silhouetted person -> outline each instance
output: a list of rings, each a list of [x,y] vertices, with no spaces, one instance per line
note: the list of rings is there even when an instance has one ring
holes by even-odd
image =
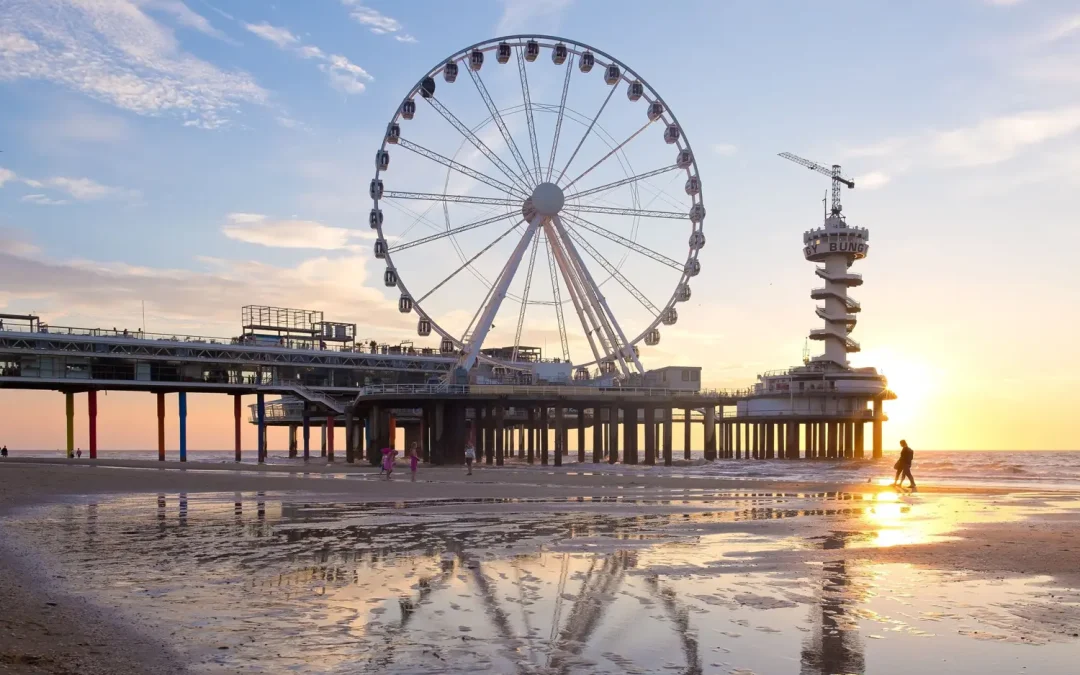
[[[6,458],[8,455],[8,450],[5,444],[0,450],[0,457],[2,457]]]
[[[908,445],[904,439],[900,441],[901,449],[900,457],[894,466],[896,470],[896,474],[893,485],[902,487],[904,478],[909,479],[911,489],[916,489],[916,484],[911,472],[911,467],[913,460],[913,451]]]
[[[81,458],[82,454],[82,453],[81,449],[78,449],[76,453],[77,458]]]

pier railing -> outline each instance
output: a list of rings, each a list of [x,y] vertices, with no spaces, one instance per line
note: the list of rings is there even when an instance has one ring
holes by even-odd
[[[464,385],[444,383],[425,384],[394,384],[365,386],[360,389],[360,397],[391,396],[502,396],[550,398],[629,397],[678,397],[708,399],[737,398],[751,394],[753,389],[723,390],[714,389],[693,391],[673,389],[622,387],[601,387],[582,385]]]

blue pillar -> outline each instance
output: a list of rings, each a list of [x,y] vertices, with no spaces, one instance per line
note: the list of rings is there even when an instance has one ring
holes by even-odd
[[[264,463],[266,456],[266,437],[265,414],[265,407],[264,394],[260,393],[257,396],[258,448],[258,463]]]
[[[186,422],[187,409],[186,398],[186,392],[180,391],[178,395],[179,407],[179,456],[181,462],[186,462],[187,456],[187,445]]]
[[[303,436],[303,457],[304,461],[308,461],[310,458],[310,417],[306,407],[303,414],[303,428],[302,432]]]

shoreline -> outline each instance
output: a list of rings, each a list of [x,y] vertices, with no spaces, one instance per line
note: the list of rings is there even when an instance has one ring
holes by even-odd
[[[798,497],[812,502],[833,499],[871,499],[892,489],[872,483],[862,484],[650,475],[633,472],[633,467],[602,465],[583,472],[572,465],[555,468],[478,467],[471,478],[460,467],[423,467],[415,484],[404,470],[392,481],[380,480],[376,467],[335,463],[242,465],[146,460],[79,460],[11,457],[0,463],[0,533],[6,520],[19,518],[21,510],[86,498],[163,493],[265,493],[267,500],[352,503],[446,502],[438,506],[466,511],[478,500],[573,501],[572,508],[590,511],[606,508],[628,516],[641,509],[693,510],[695,501],[721,504],[735,496]],[[34,550],[21,550],[12,536],[0,540],[0,562],[10,573],[0,576],[0,602],[6,609],[6,630],[0,632],[0,673],[179,673],[185,670],[165,641],[142,632],[133,619],[79,597],[77,585],[48,578],[34,563]],[[973,573],[986,578],[1049,576],[1063,586],[1080,589],[1080,572],[1074,564],[1080,554],[1080,516],[1076,511],[1046,506],[1043,516],[996,523],[959,522],[946,541],[826,552],[796,550],[767,553],[772,563],[781,558],[801,562],[840,559],[893,562]],[[1035,512],[1046,502],[1074,502],[1076,493],[1015,488],[975,488],[929,485],[901,496],[924,502],[975,499],[990,503],[1028,502]],[[1068,636],[1080,620],[1070,615],[1056,621],[1055,631]],[[749,531],[770,532],[779,522],[767,521],[739,523]],[[601,498],[605,504],[575,503],[579,498]]]

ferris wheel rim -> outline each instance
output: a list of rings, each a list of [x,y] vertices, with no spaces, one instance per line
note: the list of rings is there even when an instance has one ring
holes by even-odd
[[[689,178],[698,177],[698,189],[690,198],[690,204],[704,206],[704,192],[697,159],[687,134],[674,112],[660,93],[637,71],[606,51],[574,39],[544,34],[519,33],[491,38],[474,43],[452,53],[422,75],[397,105],[387,127],[398,122],[405,102],[415,100],[427,79],[440,75],[448,63],[464,63],[475,49],[484,52],[495,50],[504,42],[522,46],[529,40],[552,42],[539,45],[550,50],[559,44],[567,46],[567,59],[589,51],[593,54],[595,65],[604,68],[614,64],[620,68],[618,81],[611,85],[613,93],[619,82],[640,82],[645,90],[641,97],[648,103],[658,102],[664,107],[659,119],[679,127],[679,136],[673,145],[681,151],[690,150],[690,161],[684,170]],[[698,272],[691,273],[689,269],[699,270],[700,247],[689,245],[685,262],[671,295],[648,324],[634,337],[625,339],[625,348],[634,352],[636,358],[637,346],[662,323],[665,313],[680,303],[680,292]],[[440,325],[438,321],[425,310],[409,290],[402,276],[397,274],[390,247],[386,246],[385,255],[386,267],[395,271],[398,290],[411,301],[411,313],[415,312],[421,321],[427,319],[431,330],[458,350],[464,349],[466,343]],[[608,354],[604,357],[573,365],[575,369],[599,365],[628,355]],[[691,222],[691,233],[704,231],[703,217],[699,223]],[[381,219],[376,228],[379,240],[386,242]],[[388,142],[385,131],[378,151],[385,152]],[[384,170],[376,166],[373,180],[378,181]],[[516,222],[512,229],[529,224],[523,217]],[[372,198],[373,210],[379,210],[380,198]],[[497,363],[502,361],[488,357],[482,360]],[[597,56],[607,59],[605,63]]]

